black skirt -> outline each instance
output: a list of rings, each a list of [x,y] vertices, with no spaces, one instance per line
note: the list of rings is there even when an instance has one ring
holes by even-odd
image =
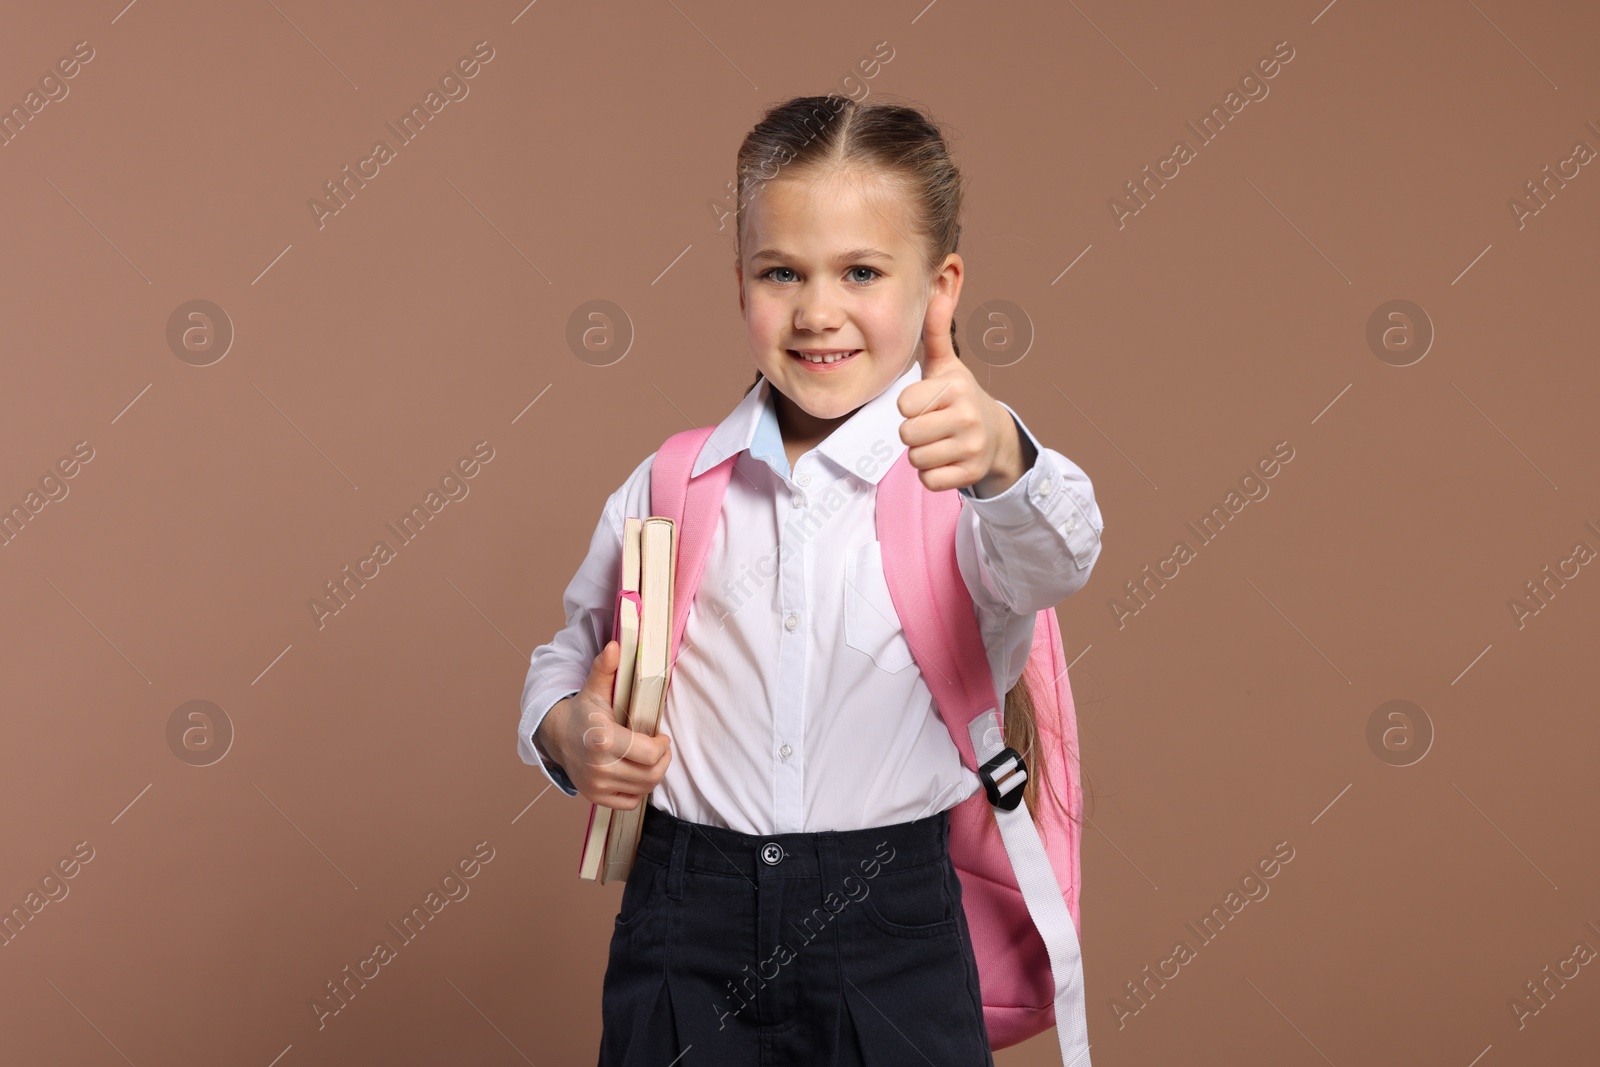
[[[871,829],[757,836],[686,821],[647,805],[638,853],[623,892],[603,986],[600,1067],[790,1064],[808,1067],[870,1067],[927,1062],[943,1067],[992,1067],[975,957],[949,849],[949,812]]]

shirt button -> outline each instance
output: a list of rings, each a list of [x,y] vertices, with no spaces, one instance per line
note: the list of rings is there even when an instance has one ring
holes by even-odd
[[[760,855],[763,861],[769,865],[777,865],[783,857],[783,851],[780,845],[775,842],[768,842],[762,847]]]
[[[1051,486],[1050,478],[1046,478],[1041,480],[1038,486],[1038,491],[1040,496],[1045,496],[1049,493]]]
[[[794,614],[789,614],[785,620],[784,625],[790,631],[796,630],[799,624],[798,616]]]
[[[1070,533],[1077,528],[1078,522],[1076,515],[1070,517],[1065,524],[1066,531]]]
[[[796,482],[802,486],[806,486],[810,484],[811,478],[808,473],[801,473],[796,478]]]
[[[793,496],[792,501],[794,507],[805,507],[805,494],[798,493]]]
[[[779,750],[781,757],[786,761],[792,754],[792,749],[789,744],[785,743]]]

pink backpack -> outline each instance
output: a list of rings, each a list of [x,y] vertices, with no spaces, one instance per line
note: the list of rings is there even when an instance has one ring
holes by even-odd
[[[993,1050],[1013,1045],[1056,1025],[1064,1067],[1090,1067],[1079,934],[1080,826],[1060,805],[1081,819],[1082,805],[1074,708],[1056,613],[1052,607],[1039,611],[1025,676],[1035,706],[1040,748],[1048,764],[1049,780],[1041,786],[1040,822],[1036,825],[1021,797],[1027,773],[1016,751],[1004,746],[998,694],[980,634],[973,602],[959,571],[955,548],[956,525],[962,504],[959,493],[927,491],[903,452],[877,489],[876,525],[888,587],[911,652],[967,767],[980,775],[985,788],[951,810],[950,850],[962,887],[962,902],[975,949],[985,1021]],[[651,470],[651,513],[675,520],[678,540],[671,652],[674,660],[717,525],[735,457],[730,457],[691,481],[689,474],[714,426],[675,433],[658,451]]]

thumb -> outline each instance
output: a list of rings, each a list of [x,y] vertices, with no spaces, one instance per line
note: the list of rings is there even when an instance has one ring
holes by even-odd
[[[588,679],[589,687],[598,695],[609,701],[612,696],[614,680],[620,665],[620,642],[614,639],[606,644],[592,662],[591,672]]]
[[[954,300],[948,292],[941,290],[934,293],[925,315],[922,337],[924,352],[924,380],[941,376],[964,368],[951,343],[951,333],[954,309]]]

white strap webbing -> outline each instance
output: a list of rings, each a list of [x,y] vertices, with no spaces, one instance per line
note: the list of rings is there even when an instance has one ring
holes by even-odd
[[[1025,803],[1007,811],[990,805],[1029,913],[1047,949],[1055,985],[1054,1010],[1063,1067],[1090,1067],[1081,948],[1077,931],[1037,829]],[[989,709],[970,720],[969,731],[979,766],[1005,748],[1001,725],[995,709]],[[1014,762],[994,774],[1002,795],[1024,788],[1027,773]]]

